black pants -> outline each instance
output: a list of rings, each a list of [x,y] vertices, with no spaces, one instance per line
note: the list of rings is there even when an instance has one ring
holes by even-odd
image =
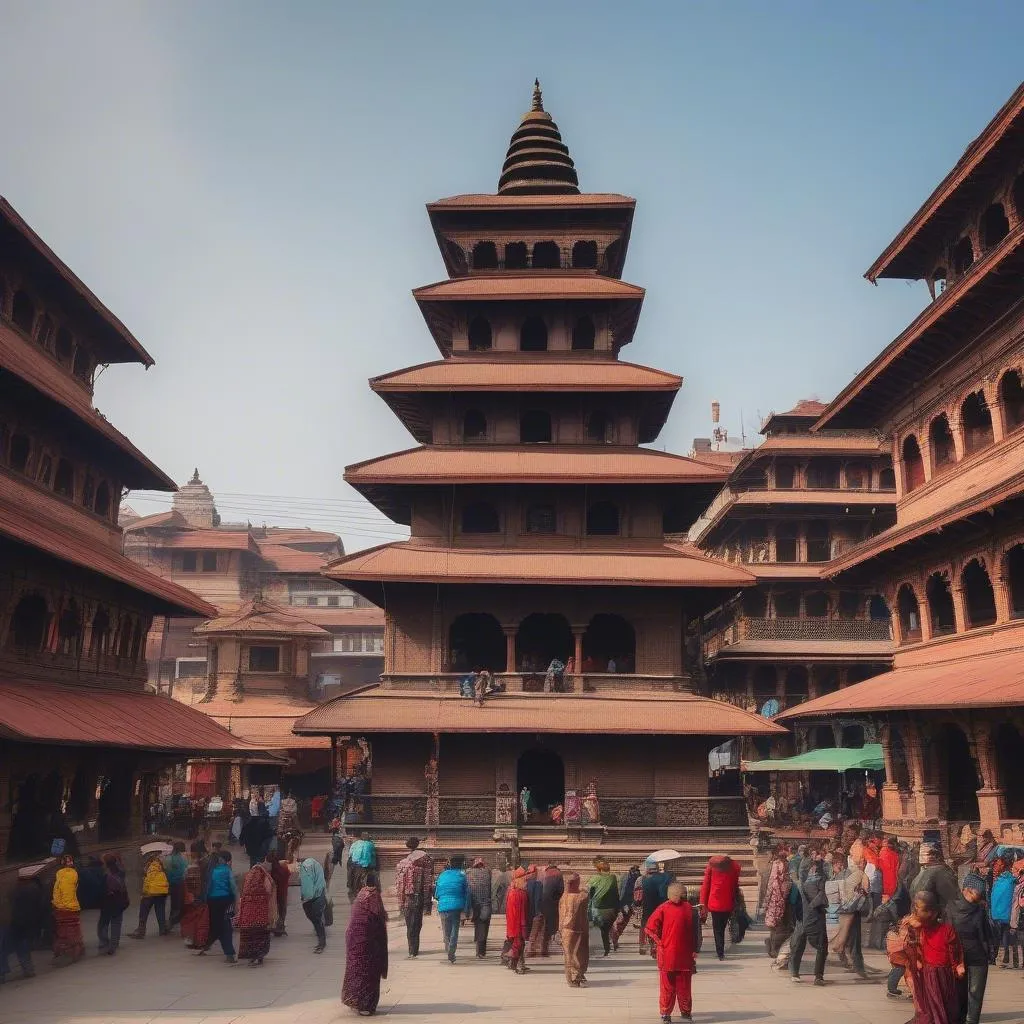
[[[865,969],[862,944],[862,919],[859,914],[855,914],[851,923],[846,948],[855,971],[863,974]]]
[[[420,936],[423,920],[423,904],[418,901],[410,901],[405,910],[405,917],[408,952],[410,956],[419,956]]]
[[[899,983],[903,978],[905,974],[905,967],[898,965],[892,967],[889,973],[887,981],[887,988],[888,992],[894,995],[898,994],[898,990]]]
[[[490,921],[490,917],[484,918],[477,916],[473,920],[475,949],[477,956],[482,957],[486,955]]]
[[[326,947],[326,932],[324,922],[324,913],[326,906],[326,896],[318,896],[302,903],[303,909],[307,917],[313,925],[317,938],[317,945],[321,948]]]
[[[167,930],[166,913],[167,894],[154,896],[143,896],[140,901],[139,910],[139,932],[145,934],[150,909],[154,910],[159,932],[162,936]]]
[[[724,958],[725,948],[725,936],[728,923],[731,916],[731,912],[725,911],[711,911],[712,924],[716,953],[720,960]]]
[[[230,932],[231,926],[229,922],[225,921],[225,916],[232,903],[232,897],[212,897],[207,900],[207,904],[209,912],[209,935],[204,949],[210,949],[216,941],[221,940],[225,928]]]
[[[790,972],[792,977],[799,977],[802,958],[808,941],[808,933],[800,926],[791,940],[790,965]],[[817,943],[814,968],[814,975],[816,979],[823,978],[825,966],[828,955],[828,939],[824,927],[813,935]]]
[[[958,981],[960,992],[960,1013],[959,1020],[960,1024],[979,1024],[982,1007],[987,981],[989,966],[986,962],[979,965],[966,965],[966,976]]]

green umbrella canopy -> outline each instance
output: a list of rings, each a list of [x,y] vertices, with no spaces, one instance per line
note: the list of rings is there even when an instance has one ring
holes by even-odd
[[[860,748],[824,748],[814,750],[789,758],[742,762],[742,770],[747,772],[758,771],[840,771],[855,769],[879,771],[885,769],[881,744],[866,744]]]

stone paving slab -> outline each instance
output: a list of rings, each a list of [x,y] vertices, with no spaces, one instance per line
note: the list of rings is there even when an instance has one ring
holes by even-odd
[[[312,955],[314,936],[293,889],[290,893],[289,938],[274,941],[270,955],[262,969],[226,965],[214,951],[201,959],[186,952],[178,938],[125,939],[116,958],[95,955],[95,914],[84,915],[89,957],[62,971],[47,967],[45,953],[35,954],[39,977],[0,986],[0,1024],[333,1024],[357,1019],[340,1001],[347,902],[336,899],[336,926],[329,930],[329,947],[323,956]],[[420,959],[405,959],[404,930],[392,912],[390,949],[391,972],[383,987],[379,1014],[401,1021],[429,1021],[433,1024],[560,1024],[658,1021],[656,971],[651,960],[636,953],[636,931],[628,930],[618,954],[592,959],[585,990],[567,988],[559,955],[530,961],[531,973],[521,978],[498,966],[496,952],[485,962],[473,958],[469,929],[462,930],[463,954],[453,967],[442,958],[438,918],[426,918]],[[714,960],[710,934],[694,980],[695,1022],[706,1024],[902,1024],[912,1016],[912,1004],[885,999],[882,954],[868,953],[868,965],[880,969],[875,981],[865,983],[830,965],[826,988],[790,984],[787,975],[772,971],[763,950],[763,932],[755,928],[741,946],[730,950],[724,963]],[[992,971],[983,1024],[1024,1024],[1024,971]],[[496,939],[503,935],[504,920],[496,917],[491,930]],[[600,946],[596,931],[591,933],[592,948]]]

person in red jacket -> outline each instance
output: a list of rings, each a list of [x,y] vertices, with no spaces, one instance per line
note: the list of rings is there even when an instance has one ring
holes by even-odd
[[[887,837],[878,855],[878,868],[882,875],[882,896],[883,902],[888,902],[896,892],[898,885],[898,877],[900,865],[900,858],[895,837]]]
[[[529,901],[526,887],[528,879],[528,872],[520,867],[514,873],[511,885],[506,898],[506,937],[511,943],[508,953],[508,966],[518,974],[525,974],[527,970],[524,961],[525,947],[530,927],[528,908]]]
[[[660,982],[659,1005],[662,1021],[669,1024],[674,1006],[678,1003],[681,1019],[686,1022],[692,1019],[692,977],[696,964],[696,936],[700,918],[684,898],[684,887],[679,883],[671,883],[668,888],[668,900],[656,908],[646,923],[646,933],[655,945]]]
[[[739,891],[740,865],[725,855],[711,857],[706,867],[701,888],[699,909],[701,920],[705,920],[709,911],[711,915],[716,952],[718,960],[724,960],[725,946],[725,932],[729,919],[735,908]]]

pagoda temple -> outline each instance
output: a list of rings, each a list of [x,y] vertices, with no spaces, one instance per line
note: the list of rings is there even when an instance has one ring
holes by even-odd
[[[449,278],[413,291],[441,357],[370,381],[419,445],[346,468],[345,480],[396,522],[411,527],[411,538],[339,558],[324,571],[385,609],[385,668],[380,683],[332,700],[295,722],[296,733],[334,737],[336,773],[341,774],[351,746],[368,743],[372,753],[371,795],[357,809],[381,842],[427,825],[437,842],[474,835],[487,842],[557,833],[593,844],[625,843],[676,845],[710,827],[735,827],[746,841],[745,812],[740,795],[709,795],[708,751],[729,737],[785,735],[781,727],[738,706],[697,695],[691,679],[700,651],[687,651],[687,624],[756,579],[746,569],[707,557],[680,538],[720,488],[728,468],[643,447],[658,437],[682,382],[679,377],[619,358],[633,338],[645,291],[621,279],[636,201],[621,194],[581,193],[574,164],[536,85],[532,105],[512,136],[496,193],[455,196],[426,207]],[[464,694],[483,670],[493,689],[481,703]]]

